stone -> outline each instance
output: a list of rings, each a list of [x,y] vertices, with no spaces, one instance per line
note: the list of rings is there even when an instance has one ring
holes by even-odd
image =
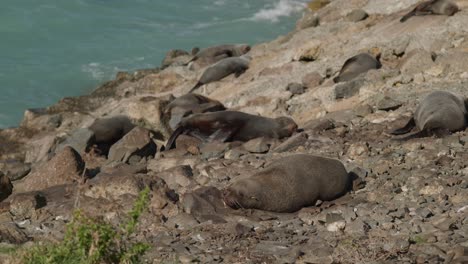
[[[243,148],[251,153],[265,153],[269,151],[271,144],[271,140],[270,140],[263,137],[259,138],[256,138],[248,141],[243,144]]]
[[[28,191],[45,189],[52,186],[78,182],[84,180],[82,176],[84,168],[84,163],[79,153],[71,147],[65,147],[62,151],[57,154],[49,161],[43,164],[38,168],[22,180],[21,185],[24,191]]]
[[[190,59],[190,55],[187,51],[178,49],[170,49],[166,54],[161,64],[161,68],[165,68],[170,66],[173,65],[180,65],[189,61]]]
[[[24,231],[19,228],[15,223],[11,222],[0,222],[0,241],[17,245],[25,243],[31,239],[26,235]],[[2,248],[1,244],[0,248]]]
[[[12,194],[13,190],[13,186],[9,178],[1,172],[0,173],[0,202],[4,200],[10,196]]]
[[[355,9],[346,15],[346,19],[351,22],[357,22],[367,19],[369,15],[364,10],[360,9]]]
[[[20,221],[25,219],[29,219],[35,216],[35,211],[47,205],[47,200],[43,193],[37,191],[28,192],[17,194],[11,197],[9,210],[11,214],[15,220]]]
[[[310,89],[318,86],[322,84],[323,80],[323,77],[317,72],[313,72],[306,74],[302,79],[302,85]]]
[[[27,145],[27,149],[24,162],[28,163],[34,163],[48,160],[50,157],[52,153],[57,140],[55,136],[51,135],[50,135],[30,141]]]
[[[231,149],[232,144],[230,143],[210,142],[205,144],[200,148],[200,152],[201,154],[203,159],[208,159],[219,158],[223,157],[225,152]]]
[[[301,146],[304,146],[308,139],[308,135],[306,133],[302,132],[294,135],[273,149],[273,151],[278,153],[290,151],[295,149]]]
[[[64,147],[69,146],[76,150],[77,152],[82,154],[85,153],[92,144],[94,139],[94,132],[87,128],[81,128],[74,131],[73,132],[70,136],[66,138],[64,142],[60,143],[55,152],[57,153],[58,152],[62,151]]]
[[[108,160],[114,162],[128,162],[131,157],[136,156],[140,158],[144,158],[156,155],[157,146],[152,139],[151,132],[145,128],[139,127],[135,127],[129,132],[121,139],[112,146],[109,151]]]
[[[291,92],[294,95],[299,95],[304,93],[305,92],[305,88],[302,84],[296,83],[289,83],[286,89],[286,90]]]
[[[387,96],[386,96],[378,102],[376,107],[377,107],[378,110],[388,111],[392,111],[397,109],[402,106],[402,103],[399,101],[394,99]]]
[[[300,18],[296,24],[296,30],[300,30],[312,27],[316,27],[319,26],[320,22],[319,17],[315,15],[316,14],[310,11],[306,11],[303,15],[301,19]]]
[[[0,161],[0,173],[2,172],[12,181],[20,180],[21,179],[25,177],[31,170],[31,164],[27,163],[19,162],[21,161],[14,160],[8,161],[8,160],[4,162]]]
[[[193,177],[193,172],[191,167],[187,165],[182,165],[175,167],[165,171],[163,171],[157,174],[160,177],[165,180],[170,189],[177,189],[181,187],[187,187],[193,184],[194,184]]]
[[[364,79],[360,78],[346,82],[337,84],[334,89],[335,93],[335,99],[344,99],[349,98],[355,95],[359,94],[360,89],[364,84],[365,83]]]

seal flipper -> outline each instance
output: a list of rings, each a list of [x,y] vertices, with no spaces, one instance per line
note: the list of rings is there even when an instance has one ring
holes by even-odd
[[[198,88],[204,84],[202,83],[199,81],[200,82],[196,82],[198,83],[192,88],[191,89],[188,93],[191,93]]]
[[[220,142],[225,142],[231,139],[233,135],[237,132],[237,129],[235,129],[226,127],[217,130],[211,135],[210,136],[208,139],[209,142],[217,141]]]
[[[409,132],[416,126],[415,121],[413,116],[404,127],[391,131],[390,134],[397,135],[405,134]]]
[[[171,135],[166,144],[165,149],[165,150],[169,150],[175,147],[175,141],[179,135],[183,134],[185,132],[185,128],[183,126],[179,126]]]

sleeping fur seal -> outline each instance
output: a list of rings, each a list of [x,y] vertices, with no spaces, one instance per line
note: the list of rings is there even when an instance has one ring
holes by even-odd
[[[342,67],[338,76],[333,79],[335,83],[347,81],[354,79],[355,77],[372,69],[378,69],[382,66],[379,60],[380,56],[379,54],[375,59],[370,53],[361,53],[346,60]]]
[[[297,154],[276,160],[264,169],[248,177],[236,180],[223,192],[223,201],[230,207],[236,209],[240,208],[251,209],[257,209],[276,212],[294,212],[301,209],[302,207],[314,205],[317,200],[328,201],[335,199],[344,194],[350,187],[351,179],[342,163],[338,160],[317,156],[305,154]]]
[[[226,109],[223,104],[218,101],[209,98],[198,94],[193,93],[189,93],[181,96],[175,99],[165,107],[164,112],[164,117],[168,122],[171,129],[174,130],[182,118],[192,114],[199,113],[221,111]]]
[[[180,134],[187,134],[208,142],[217,141],[225,142],[228,141],[246,141],[260,137],[278,138],[278,139],[291,136],[297,129],[297,124],[291,118],[287,117],[270,118],[234,111],[219,111],[192,115],[182,120],[177,128],[170,137],[165,148],[167,150],[173,148],[175,141]]]
[[[447,91],[434,91],[425,97],[416,110],[413,116],[404,127],[395,130],[389,133],[395,135],[399,135],[408,133],[415,127],[417,127],[418,131],[403,138],[404,139],[432,135],[430,134],[442,135],[448,132],[453,132],[465,129],[467,124],[467,102],[463,97]]]
[[[236,77],[237,77],[246,71],[249,67],[250,59],[248,56],[242,56],[240,57],[232,57],[223,59],[209,67],[205,70],[197,83],[189,92],[190,93],[201,86],[215,81],[218,81],[229,75],[234,73]]]
[[[459,11],[459,7],[453,2],[448,0],[432,0],[430,1],[426,1],[419,4],[410,12],[402,17],[399,22],[404,22],[413,16],[434,15],[444,15],[451,16],[455,14],[455,13]]]
[[[188,63],[195,61],[199,59],[204,59],[209,61],[213,63],[225,58],[232,57],[237,57],[245,54],[250,51],[251,47],[246,44],[228,44],[224,45],[221,45],[210,47],[200,50],[196,50],[195,53],[192,49],[192,53],[194,56]]]

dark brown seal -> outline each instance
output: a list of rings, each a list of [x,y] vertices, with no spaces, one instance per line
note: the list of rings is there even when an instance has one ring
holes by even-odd
[[[192,115],[182,120],[177,128],[170,137],[166,145],[165,149],[170,149],[174,147],[175,141],[179,135],[186,134],[193,136],[206,142],[221,141],[219,142],[234,141],[247,141],[259,137],[278,138],[278,139],[291,136],[297,129],[297,124],[291,118],[287,117],[270,118],[234,111],[219,111]]]
[[[402,139],[407,139],[411,138],[432,135],[430,134],[440,135],[465,129],[467,124],[467,110],[466,101],[463,97],[447,91],[434,91],[425,97],[416,110],[413,116],[404,127],[395,130],[389,133],[396,135],[406,134],[413,130],[414,127],[417,127],[418,131]]]
[[[458,12],[459,8],[454,2],[447,0],[433,0],[429,1],[426,1],[419,4],[410,12],[403,16],[400,20],[400,22],[404,22],[413,16],[434,15],[444,15],[451,16]]]
[[[351,80],[355,78],[359,75],[368,71],[372,69],[378,69],[382,66],[379,60],[380,56],[379,54],[375,59],[370,53],[361,53],[346,60],[342,67],[338,76],[333,79],[335,83],[347,81]]]
[[[94,134],[95,141],[94,142],[98,144],[112,144],[116,142],[120,139],[131,130],[135,127],[131,120],[127,116],[121,115],[111,117],[107,118],[102,118],[96,119],[93,123],[89,128]]]
[[[237,77],[246,71],[249,67],[250,59],[248,56],[244,56],[240,57],[232,57],[223,59],[216,63],[208,67],[203,73],[199,80],[196,84],[189,92],[190,93],[201,86],[212,82],[221,80],[231,74],[233,74]]]
[[[223,192],[223,199],[228,206],[234,208],[257,209],[276,212],[294,212],[301,209],[302,207],[314,205],[317,200],[328,201],[335,199],[344,194],[350,187],[351,179],[342,163],[338,160],[317,156],[305,154],[297,154],[274,161],[263,170],[248,177],[236,180]]]
[[[175,99],[165,107],[164,112],[164,116],[166,120],[168,120],[169,126],[173,131],[177,126],[182,118],[196,113],[200,113],[221,111],[226,109],[223,104],[218,101],[209,98],[198,94],[193,93],[189,93],[181,96]]]

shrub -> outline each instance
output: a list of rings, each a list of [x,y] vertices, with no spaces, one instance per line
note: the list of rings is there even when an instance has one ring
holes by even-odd
[[[48,244],[35,246],[28,250],[23,256],[23,262],[29,264],[53,264],[58,263],[81,264],[108,263],[139,263],[143,254],[149,249],[149,245],[142,243],[131,241],[131,237],[138,223],[139,218],[147,206],[149,198],[149,189],[147,186],[140,194],[128,216],[128,220],[124,224],[119,227],[115,227],[102,219],[87,217],[79,210],[75,212],[72,220],[67,226],[63,242],[56,244]]]

